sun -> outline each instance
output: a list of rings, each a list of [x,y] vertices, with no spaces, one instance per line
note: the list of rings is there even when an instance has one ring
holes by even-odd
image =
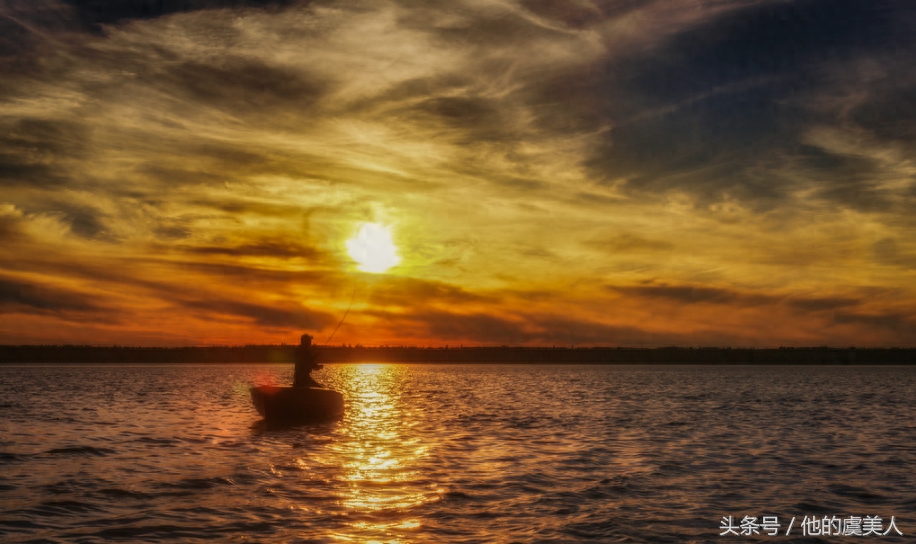
[[[359,264],[358,269],[369,273],[381,273],[398,264],[401,260],[397,253],[397,249],[393,242],[391,235],[387,227],[374,223],[365,223],[360,226],[357,235],[346,242],[347,250],[350,256]]]

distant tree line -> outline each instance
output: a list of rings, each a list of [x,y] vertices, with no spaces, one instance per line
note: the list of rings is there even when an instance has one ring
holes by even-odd
[[[699,348],[666,347],[660,348],[613,348],[607,347],[575,348],[553,347],[462,347],[454,348],[334,346],[315,347],[320,361],[328,363],[368,362],[439,363],[516,363],[611,364],[726,364],[903,365],[916,364],[916,348],[841,348],[821,347],[764,349],[703,347]],[[158,347],[109,347],[57,345],[0,346],[0,363],[99,363],[124,364],[193,363],[201,364],[260,363],[293,364],[296,345],[264,345],[162,348]]]

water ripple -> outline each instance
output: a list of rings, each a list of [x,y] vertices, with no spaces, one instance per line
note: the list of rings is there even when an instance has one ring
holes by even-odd
[[[317,542],[341,541],[416,542],[717,542],[721,517],[776,515],[784,521],[805,516],[892,516],[908,538],[916,529],[914,389],[916,369],[893,367],[717,367],[328,365],[319,378],[345,394],[348,409],[344,420],[330,424],[272,428],[257,420],[246,391],[250,383],[289,381],[290,367],[253,364],[249,366],[0,366],[0,398],[16,397],[16,404],[0,404],[0,539],[4,542],[196,541]],[[780,542],[822,542],[799,533]],[[890,534],[881,541],[904,541]]]

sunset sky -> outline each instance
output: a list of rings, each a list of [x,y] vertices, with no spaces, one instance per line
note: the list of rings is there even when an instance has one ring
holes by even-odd
[[[916,346],[916,5],[910,1],[667,0],[619,1],[273,2],[202,0],[0,0],[0,344],[204,345],[295,342],[304,330],[323,343],[353,303],[332,344],[691,346]],[[401,262],[383,274],[360,271],[346,247],[365,223],[387,226]]]

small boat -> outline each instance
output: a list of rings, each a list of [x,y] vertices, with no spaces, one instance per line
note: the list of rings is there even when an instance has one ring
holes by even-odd
[[[263,385],[250,388],[252,401],[257,411],[267,422],[292,424],[330,421],[342,417],[344,410],[343,394],[330,389],[314,387],[296,387],[269,385]]]

